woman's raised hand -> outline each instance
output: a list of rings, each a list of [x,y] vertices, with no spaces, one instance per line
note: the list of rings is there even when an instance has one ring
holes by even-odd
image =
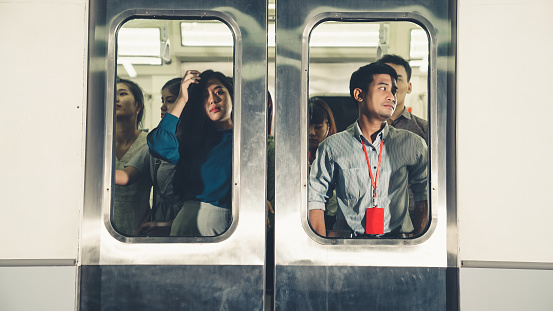
[[[169,113],[179,118],[183,110],[189,99],[189,88],[191,84],[198,84],[200,77],[199,78],[200,72],[196,70],[188,70],[185,75],[181,82],[180,92],[174,105],[169,109],[168,113]]]
[[[200,72],[196,70],[188,70],[185,75],[181,82],[181,86],[179,96],[183,99],[185,103],[187,103],[189,98],[189,86],[192,84],[198,84],[199,82],[200,76],[199,78]]]

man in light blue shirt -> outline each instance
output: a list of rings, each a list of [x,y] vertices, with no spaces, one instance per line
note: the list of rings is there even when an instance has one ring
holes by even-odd
[[[413,226],[409,216],[409,205],[408,186],[413,192],[415,201],[419,205],[427,206],[427,145],[421,137],[408,131],[393,128],[385,122],[393,113],[396,107],[397,75],[393,68],[385,64],[375,63],[361,67],[352,74],[350,82],[350,94],[359,107],[359,120],[343,132],[330,136],[319,145],[316,158],[312,165],[309,180],[309,220],[312,227],[320,236],[327,236],[324,221],[325,202],[335,189],[340,212],[334,230],[348,230],[355,236],[365,236],[366,209],[376,206],[384,209],[383,230],[385,236],[399,236],[410,233],[420,234],[426,226],[427,218]]]

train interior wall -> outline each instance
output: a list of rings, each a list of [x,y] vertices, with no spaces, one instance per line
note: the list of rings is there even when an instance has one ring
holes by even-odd
[[[457,205],[459,223],[460,305],[462,310],[552,310],[553,302],[547,290],[553,279],[553,252],[549,230],[553,209],[548,199],[553,186],[553,168],[548,164],[553,148],[550,143],[553,139],[548,123],[538,118],[552,114],[547,91],[553,83],[552,42],[548,40],[553,23],[548,14],[553,6],[548,0],[458,0],[457,103]],[[88,0],[46,0],[28,2],[0,1],[0,40],[4,43],[0,52],[2,112],[0,116],[3,171],[0,211],[4,216],[0,232],[0,310],[75,310],[76,271],[83,192],[84,131],[86,100]],[[94,71],[97,64],[91,63],[90,68]]]

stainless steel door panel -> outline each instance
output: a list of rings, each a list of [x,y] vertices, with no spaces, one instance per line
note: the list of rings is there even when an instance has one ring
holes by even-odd
[[[263,304],[265,245],[266,125],[266,49],[267,3],[252,0],[240,1],[112,1],[91,1],[90,8],[87,136],[85,198],[80,255],[81,309],[94,310],[99,301],[101,309],[126,306],[125,297],[152,302],[137,309],[152,310],[157,308],[154,302],[171,301],[170,305],[193,309],[204,301],[211,301],[208,305],[233,306],[229,309],[240,309],[238,301],[246,301],[247,309],[261,309]],[[216,19],[227,24],[234,34],[234,80],[235,86],[234,109],[233,186],[233,222],[230,229],[221,236],[213,238],[128,238],[115,233],[109,222],[112,186],[114,115],[113,101],[116,70],[115,35],[121,24],[132,18],[181,19]],[[179,291],[186,299],[175,298]],[[121,295],[112,295],[113,290]],[[120,284],[116,289],[113,284]]]
[[[454,184],[446,181],[446,168],[451,166],[455,147],[449,140],[454,132],[454,118],[448,117],[448,109],[454,108],[453,95],[455,58],[452,48],[452,18],[450,14],[455,11],[455,3],[451,1],[365,1],[358,0],[332,1],[301,1],[279,0],[276,5],[276,110],[275,133],[276,157],[276,214],[275,218],[276,304],[277,310],[293,309],[301,296],[306,310],[336,310],[334,301],[341,295],[367,298],[351,302],[357,307],[382,310],[404,309],[392,300],[398,300],[399,291],[416,300],[416,291],[405,280],[412,277],[420,281],[418,285],[429,289],[439,283],[435,303],[420,305],[407,310],[443,309],[446,305],[446,288],[451,274],[445,272],[450,268],[457,269],[456,210],[450,197]],[[420,238],[403,240],[326,239],[313,233],[307,222],[307,139],[308,121],[307,112],[308,86],[308,41],[311,28],[322,21],[411,21],[427,30],[430,43],[429,74],[430,180],[429,195],[432,217],[430,230]],[[342,273],[346,275],[341,286],[337,285]],[[377,304],[371,295],[382,300]]]

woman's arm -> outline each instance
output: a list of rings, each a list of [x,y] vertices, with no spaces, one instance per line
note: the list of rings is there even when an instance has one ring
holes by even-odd
[[[137,181],[142,177],[142,172],[149,172],[149,162],[150,157],[149,152],[147,146],[141,146],[139,151],[130,159],[122,170],[115,170],[115,185],[126,186],[131,185]]]
[[[164,160],[173,164],[176,164],[180,158],[179,153],[179,143],[175,134],[180,120],[175,116],[171,114],[166,114],[158,126],[149,133],[147,137],[147,141],[150,154],[155,157]]]
[[[157,128],[156,128],[149,133],[147,139],[150,152],[154,157],[162,159],[174,164],[178,162],[180,157],[179,152],[179,143],[176,137],[177,128],[180,121],[179,118],[189,99],[189,86],[192,84],[198,84],[199,76],[199,71],[193,70],[189,70],[186,74],[181,83],[181,89],[178,97],[175,103],[161,121]]]
[[[122,170],[116,170],[115,173],[115,183],[116,185],[125,186],[131,185],[139,179],[141,175],[140,171],[135,168],[131,166],[127,166],[129,167],[126,167]]]

